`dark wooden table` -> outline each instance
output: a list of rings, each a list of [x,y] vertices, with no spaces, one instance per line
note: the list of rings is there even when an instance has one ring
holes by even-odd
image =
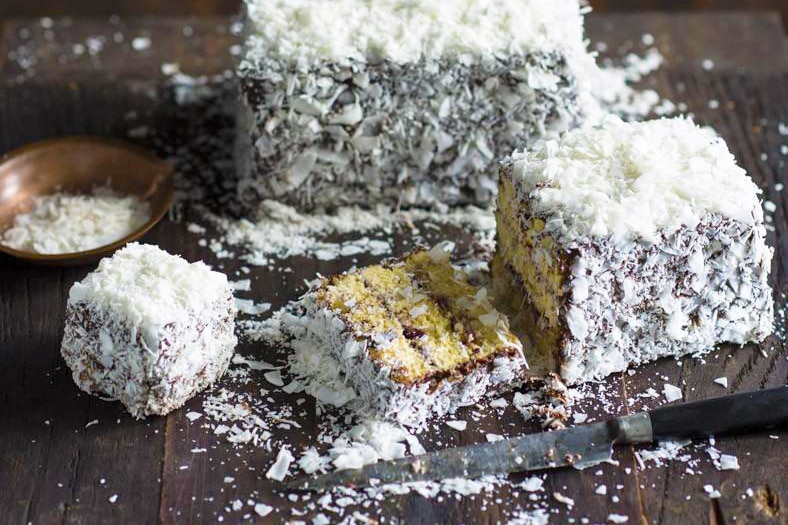
[[[281,509],[257,523],[275,523],[291,521],[288,502],[262,474],[275,455],[260,449],[236,451],[185,418],[186,411],[202,407],[199,397],[168,417],[134,421],[119,406],[79,393],[58,352],[68,287],[93,268],[48,268],[23,265],[0,258],[0,524],[199,523],[238,523],[241,514],[223,511],[230,502],[258,490],[258,499]],[[0,57],[10,57],[0,67],[0,152],[41,138],[76,133],[122,136],[140,124],[158,125],[160,99],[153,97],[164,81],[161,62],[179,62],[186,73],[216,73],[232,66],[225,49],[233,42],[226,19],[156,19],[104,20],[76,19],[59,26],[51,38],[38,22],[7,22],[0,46]],[[776,248],[772,278],[778,305],[783,304],[788,288],[787,192],[775,191],[775,182],[784,181],[785,159],[779,150],[788,140],[778,132],[778,123],[788,123],[788,69],[784,34],[777,15],[712,13],[701,15],[632,14],[591,16],[587,25],[591,37],[617,51],[642,50],[640,35],[650,32],[668,59],[667,64],[647,81],[672,100],[685,103],[698,120],[718,128],[738,158],[764,190],[763,197],[777,204],[770,244]],[[779,440],[764,434],[718,440],[718,447],[740,459],[741,471],[719,472],[706,459],[699,475],[686,475],[684,462],[638,469],[633,447],[618,450],[619,467],[603,466],[601,477],[592,472],[553,472],[547,477],[547,494],[557,491],[575,498],[573,510],[552,502],[560,511],[549,523],[565,523],[569,517],[588,517],[592,523],[604,523],[609,512],[630,515],[629,524],[788,524],[787,432],[779,432]],[[659,390],[664,382],[680,385],[687,400],[786,384],[788,377],[785,343],[774,336],[762,345],[720,348],[703,360],[684,359],[681,367],[670,359],[610,378],[603,386],[621,401],[604,411],[591,400],[582,403],[593,417],[652,406],[660,400],[626,401],[651,386]],[[388,524],[499,523],[516,502],[510,490],[504,488],[481,509],[480,498],[429,500],[416,495],[388,497],[374,513],[386,515]],[[253,267],[254,297],[280,306],[298,294],[303,279],[344,269],[350,260],[323,262],[297,257],[287,278]],[[164,221],[144,239],[191,259],[215,260],[211,252],[198,246],[180,223]],[[431,436],[448,444],[463,444],[483,439],[483,432],[511,432],[522,419],[508,411],[503,418],[485,418],[481,428],[457,436]],[[111,37],[100,53],[70,58],[74,45],[100,35]],[[129,37],[147,35],[154,45],[143,53],[129,50]],[[17,58],[37,49],[32,74],[24,72]],[[259,345],[241,345],[241,353],[265,355],[271,351]],[[307,444],[315,424],[307,422],[296,440]],[[711,483],[723,496],[711,502],[701,487]],[[600,482],[612,490],[605,497],[593,493]],[[712,382],[722,375],[730,379],[727,390]],[[126,35],[124,44],[113,44],[111,36],[117,32]],[[224,268],[229,274],[241,264],[225,260]],[[275,393],[277,402],[293,402],[285,393]],[[207,454],[191,454],[196,445],[210,449]],[[700,66],[705,58],[714,61],[710,72]],[[120,494],[115,505],[107,501],[112,493]],[[236,478],[233,484],[222,483],[227,474]],[[183,26],[192,28],[192,37],[184,37]],[[747,488],[753,489],[753,497],[741,497]]]

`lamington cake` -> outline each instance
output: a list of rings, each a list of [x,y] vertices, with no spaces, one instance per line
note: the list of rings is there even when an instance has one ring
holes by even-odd
[[[450,262],[450,243],[443,243],[428,251],[417,251],[404,258],[322,279],[304,296],[303,301],[310,336],[318,338],[338,362],[341,370],[369,411],[381,417],[419,428],[430,418],[452,412],[459,407],[475,403],[488,392],[505,390],[522,383],[527,366],[519,340],[510,332],[507,320],[492,307],[485,288],[474,286],[466,274],[454,268]]]
[[[569,383],[593,380],[660,357],[707,352],[718,342],[744,343],[761,340],[772,331],[773,305],[768,279],[773,250],[765,244],[765,230],[758,188],[738,165],[722,139],[684,117],[629,124],[611,116],[599,127],[570,131],[558,139],[541,141],[524,153],[515,153],[501,168],[497,212],[497,249],[492,266],[495,291],[516,291],[511,297],[514,324],[526,328],[534,345],[526,355],[531,364],[552,366]]]
[[[164,415],[181,406],[192,396],[217,380],[226,371],[236,343],[234,332],[235,306],[231,290],[225,275],[211,270],[202,262],[190,263],[178,256],[171,255],[155,246],[134,243],[102,260],[97,269],[72,287],[69,293],[61,352],[72,372],[75,383],[84,391],[111,400],[120,400],[132,415],[138,418],[153,414]]]
[[[241,93],[237,154],[240,201],[252,207],[266,198],[303,208],[383,202],[410,205],[473,203],[492,203],[496,188],[497,160],[549,129],[564,129],[582,118],[581,100],[590,87],[577,79],[596,64],[586,48],[583,23],[584,3],[579,0],[457,0],[450,2],[420,0],[245,0],[245,45],[238,71]]]

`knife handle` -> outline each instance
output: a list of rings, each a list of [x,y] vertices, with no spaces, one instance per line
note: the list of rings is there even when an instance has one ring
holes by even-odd
[[[649,412],[654,440],[714,436],[769,429],[788,425],[788,386],[724,396],[700,401],[661,407]]]

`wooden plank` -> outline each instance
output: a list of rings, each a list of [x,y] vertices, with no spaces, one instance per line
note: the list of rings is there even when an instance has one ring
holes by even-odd
[[[122,79],[118,86],[124,90],[133,88],[141,81],[161,82],[164,77],[160,66],[166,62],[176,62],[191,75],[220,74],[234,66],[229,50],[238,40],[231,32],[232,20],[225,17],[190,17],[175,19],[145,17],[126,19],[114,17],[81,19],[61,18],[53,21],[51,26],[39,20],[13,20],[5,23],[5,58],[0,65],[0,72],[8,79],[25,76],[39,82],[60,82],[88,77],[106,79]],[[138,49],[134,48],[135,39],[144,39],[137,42]]]
[[[0,440],[3,452],[0,456],[0,485],[3,489],[0,499],[0,513],[6,523],[112,523],[125,516],[135,516],[139,523],[152,522],[158,510],[157,497],[151,501],[150,494],[158,492],[157,481],[162,440],[155,435],[163,425],[163,419],[141,424],[134,421],[115,404],[107,403],[77,392],[70,375],[59,356],[59,341],[62,331],[64,295],[71,283],[86,273],[86,269],[55,270],[40,268],[21,268],[4,264],[0,276],[0,294],[13,321],[3,325],[0,341],[0,380],[3,402],[0,408]],[[125,495],[114,507],[106,501],[116,491]],[[88,423],[95,420],[99,423],[85,428]],[[129,486],[140,488],[135,491],[126,491]]]
[[[31,70],[36,80],[45,81],[84,76],[125,79],[124,85],[140,79],[162,81],[161,63],[176,61],[184,72],[192,75],[219,74],[233,67],[233,59],[228,50],[238,41],[231,33],[231,21],[226,17],[178,18],[141,17],[128,19],[114,18],[109,21],[105,19],[57,19],[50,33],[38,20],[12,20],[5,23],[5,57],[12,52],[11,59],[0,62],[0,72],[12,79]],[[705,59],[712,59],[717,69],[767,73],[785,70],[788,63],[783,29],[778,14],[762,12],[718,12],[675,15],[666,13],[640,12],[588,16],[587,31],[592,42],[607,42],[624,51],[638,49],[641,36],[647,32],[655,37],[672,70],[685,66],[696,67]],[[85,45],[91,37],[102,43],[101,50],[93,55],[86,49],[80,54],[75,54],[74,45]],[[152,46],[142,51],[133,50],[131,44],[135,37],[150,37]],[[16,56],[34,57],[33,65],[27,71],[19,66]],[[735,46],[730,39],[730,35],[736,35]],[[115,42],[116,35],[122,35],[122,41]]]
[[[234,523],[242,513],[224,511],[233,501],[253,497],[281,509],[260,523],[284,522],[297,518],[289,513],[295,506],[261,475],[277,453],[260,449],[237,451],[220,442],[205,428],[186,422],[185,412],[202,409],[199,397],[168,417],[135,423],[116,405],[78,394],[57,352],[67,288],[89,268],[58,270],[21,266],[6,258],[0,260],[0,450],[0,514],[9,523],[216,523],[220,517]],[[150,19],[116,20],[110,30],[103,20],[76,20],[59,25],[52,40],[38,22],[9,22],[0,49],[21,54],[35,47],[33,74],[28,76],[15,59],[0,65],[5,88],[0,90],[0,152],[39,138],[70,133],[93,133],[123,137],[135,126],[161,126],[162,62],[178,62],[187,74],[219,74],[233,64],[227,50],[234,41],[227,19],[176,20]],[[668,58],[668,65],[652,78],[658,90],[673,100],[685,102],[700,121],[714,125],[778,207],[775,219],[778,230],[768,240],[776,249],[774,275],[776,289],[786,294],[786,193],[775,191],[774,182],[785,179],[777,122],[788,122],[784,36],[777,17],[765,14],[692,16],[630,14],[589,18],[590,38],[637,52],[641,34],[650,32]],[[556,472],[548,475],[548,491],[571,495],[578,503],[571,511],[562,506],[552,523],[583,517],[600,524],[613,511],[631,516],[629,523],[663,524],[708,522],[709,504],[701,486],[710,482],[723,493],[718,506],[727,523],[780,523],[785,514],[769,515],[768,498],[740,499],[747,485],[785,501],[788,495],[776,480],[786,479],[785,464],[771,459],[785,457],[785,432],[778,441],[765,435],[718,441],[718,448],[741,458],[741,472],[718,472],[706,464],[702,475],[688,477],[681,462],[639,471],[632,447],[617,451],[620,467],[609,465],[587,472]],[[665,381],[682,386],[688,400],[724,393],[712,380],[723,375],[729,378],[731,392],[785,383],[788,377],[784,346],[773,339],[768,347],[722,348],[701,363],[687,359],[680,368],[671,360],[644,367],[631,376],[623,373],[595,387],[608,389],[604,397],[621,401],[604,410],[589,399],[581,408],[597,418],[642,407],[640,402],[630,406],[626,400],[652,386],[658,390]],[[404,523],[498,523],[528,494],[507,489],[490,494],[438,502],[413,495],[389,498],[367,512]],[[275,309],[299,294],[304,279],[375,261],[371,256],[333,261],[295,260],[292,275],[252,267],[255,299],[272,301]],[[511,408],[500,414],[481,411],[481,423],[470,432],[438,431],[422,437],[428,449],[484,440],[485,431],[509,435],[533,430]],[[144,239],[191,259],[215,260],[210,250],[197,246],[182,224],[164,222]],[[73,46],[116,31],[125,35],[121,43],[109,38],[98,56],[73,55]],[[316,429],[311,401],[296,415],[303,428],[290,441],[307,445]],[[263,346],[244,343],[239,352],[281,359]],[[140,53],[128,44],[136,36],[149,36],[152,46]],[[292,404],[295,397],[274,391],[274,402]],[[462,232],[451,229],[435,235],[469,240]],[[240,265],[235,261],[217,261],[229,275]],[[713,72],[702,71],[700,62],[707,57],[716,63]],[[398,254],[410,247],[401,235],[395,242]],[[604,497],[593,492],[601,483],[610,490]],[[457,416],[468,419],[477,410],[471,406]],[[709,109],[709,99],[718,99],[721,109]],[[121,496],[113,506],[107,499],[116,491]],[[192,453],[193,448],[207,448],[209,453]],[[184,36],[183,26],[191,27],[191,37]],[[83,428],[95,418],[100,423]]]
[[[114,14],[124,16],[137,16],[146,15],[159,17],[186,16],[211,16],[222,15],[229,16],[239,12],[241,0],[171,0],[164,2],[157,0],[114,0],[110,3],[103,0],[43,0],[35,3],[13,2],[6,2],[0,5],[0,19],[43,16],[58,17],[66,16],[87,17],[106,17]]]
[[[0,484],[3,494],[0,503],[0,514],[7,523],[153,523],[159,510],[159,487],[165,420],[155,419],[142,423],[132,420],[116,403],[106,403],[78,391],[59,354],[66,294],[72,283],[83,277],[91,268],[61,269],[22,266],[4,257],[0,264],[0,295],[3,299],[3,322],[0,331],[0,395],[5,401],[0,408],[0,440],[3,452],[0,456]],[[94,98],[87,86],[41,85],[16,90],[0,90],[0,106],[3,110],[0,135],[7,145],[68,133],[113,134],[113,129],[130,107],[144,107],[145,100],[132,99],[107,92]],[[150,242],[159,242],[158,227],[145,238]],[[107,499],[115,493],[123,495],[113,506]]]
[[[788,21],[788,6],[785,2],[772,0],[749,0],[745,2],[738,0],[641,0],[634,2],[627,0],[591,0],[590,3],[596,12],[621,11],[644,11],[648,10],[677,11],[738,10],[754,10],[777,11],[781,12],[784,21]]]
[[[724,12],[687,13],[681,15],[653,12],[617,13],[596,17],[592,15],[588,18],[587,31],[592,42],[606,42],[614,50],[625,51],[643,49],[641,38],[645,32],[654,36],[660,50],[666,58],[667,70],[676,71],[688,68],[697,72],[704,60],[712,60],[716,71],[770,74],[785,71],[788,66],[785,37],[779,14],[753,11],[744,13]]]
[[[776,297],[788,290],[784,265],[788,257],[788,238],[785,234],[785,194],[775,190],[775,184],[784,178],[784,157],[776,154],[785,139],[779,138],[778,123],[788,120],[785,75],[741,75],[712,72],[702,76],[683,73],[673,78],[673,84],[680,82],[685,85],[684,99],[702,123],[712,125],[721,133],[737,157],[765,191],[767,198],[783,202],[774,219],[779,229],[769,235],[769,243],[776,248],[773,270]],[[648,514],[656,523],[701,522],[708,519],[709,510],[702,486],[710,484],[722,493],[718,508],[728,523],[783,523],[785,517],[768,509],[759,498],[744,497],[748,488],[758,493],[769,493],[784,501],[788,496],[783,483],[775,482],[786,478],[788,470],[783,462],[774,463],[774,459],[785,455],[784,432],[779,440],[771,439],[768,432],[758,435],[717,440],[716,448],[740,458],[741,468],[733,477],[727,472],[720,472],[707,465],[701,474],[689,475],[685,473],[686,465],[677,461],[659,469],[648,469],[643,473]],[[686,358],[679,367],[670,362],[661,362],[650,368],[650,374],[634,376],[631,382],[636,390],[642,391],[650,384],[654,387],[654,373],[683,389],[686,399],[693,400],[711,396],[783,385],[788,377],[785,343],[772,337],[764,346],[749,345],[745,348],[724,347],[701,361]],[[719,377],[728,377],[729,386],[726,390],[712,382]],[[720,109],[710,110],[708,100],[718,100]]]

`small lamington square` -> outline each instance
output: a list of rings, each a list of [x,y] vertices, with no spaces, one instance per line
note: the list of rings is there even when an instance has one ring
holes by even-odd
[[[345,376],[365,405],[376,415],[414,427],[421,427],[429,418],[453,412],[459,407],[475,403],[486,394],[512,388],[522,383],[527,366],[519,340],[510,332],[507,320],[494,309],[485,289],[471,284],[468,275],[453,267],[449,259],[450,243],[443,243],[428,251],[417,251],[404,258],[322,279],[304,298],[309,331],[324,342]]]
[[[768,280],[773,250],[767,244],[758,187],[737,163],[722,139],[684,117],[629,124],[612,117],[598,127],[571,131],[555,140],[543,140],[524,153],[517,153],[502,166],[497,211],[497,250],[492,267],[496,291],[514,291],[510,298],[517,323],[530,331],[534,354],[526,353],[528,360],[554,369],[569,383],[593,380],[660,357],[707,352],[720,342],[744,343],[763,340],[772,330],[773,302]]]
[[[496,186],[497,159],[551,129],[565,129],[583,118],[592,97],[595,61],[587,49],[584,33],[585,4],[579,0],[245,0],[245,43],[237,71],[241,90],[238,125],[239,198],[250,208],[268,198],[303,208],[385,202],[420,206],[438,203],[493,203]]]
[[[133,243],[101,261],[97,269],[72,286],[67,304],[65,328],[61,352],[72,372],[75,383],[84,391],[108,399],[121,401],[133,416],[140,418],[153,414],[162,415],[180,407],[191,397],[218,379],[226,370],[237,341],[234,332],[235,307],[231,289],[224,274],[213,271],[202,262],[190,263],[155,246]]]

